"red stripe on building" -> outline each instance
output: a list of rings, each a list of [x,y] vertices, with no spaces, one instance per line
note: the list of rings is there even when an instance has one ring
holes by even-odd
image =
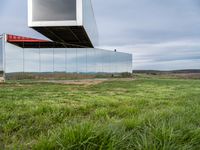
[[[17,43],[16,42],[22,43],[25,42],[30,42],[34,43],[39,42],[51,42],[47,40],[44,40],[32,38],[19,36],[7,34],[7,41],[12,43],[13,42]]]

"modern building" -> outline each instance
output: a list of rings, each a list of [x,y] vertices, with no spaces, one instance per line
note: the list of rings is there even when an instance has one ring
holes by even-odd
[[[67,46],[72,47],[88,47],[92,48],[98,45],[98,36],[97,27],[92,6],[91,0],[28,0],[28,25],[32,28],[54,41],[63,43]]]
[[[130,54],[113,51],[109,51],[95,48],[98,44],[98,35],[97,28],[92,6],[91,0],[28,0],[28,26],[50,39],[48,40],[44,40],[13,35],[5,34],[0,36],[0,70],[2,70],[5,78],[13,76],[20,78],[24,78],[41,75],[56,75],[56,77],[61,77],[61,73],[63,75],[75,74],[78,75],[113,74],[117,74],[129,72],[132,72],[132,55]]]

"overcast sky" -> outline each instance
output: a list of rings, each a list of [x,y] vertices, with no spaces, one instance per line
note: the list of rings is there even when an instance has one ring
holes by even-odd
[[[100,47],[112,50],[116,48],[119,51],[133,53],[133,65],[134,69],[157,69],[162,70],[185,69],[200,69],[200,0],[116,0],[93,0],[93,5],[100,36]],[[10,33],[20,35],[36,37],[41,38],[41,35],[27,27],[27,0],[1,0],[0,5],[0,33]]]

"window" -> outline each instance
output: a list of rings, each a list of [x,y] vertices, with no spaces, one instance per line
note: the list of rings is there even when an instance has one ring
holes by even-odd
[[[76,0],[33,0],[32,3],[33,17],[33,21],[61,21],[76,20]]]

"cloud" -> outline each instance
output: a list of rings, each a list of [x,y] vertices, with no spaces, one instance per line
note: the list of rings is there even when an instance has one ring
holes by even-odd
[[[100,48],[110,49],[112,50],[116,48],[119,51],[128,52],[133,53],[133,63],[134,69],[172,69],[195,68],[200,68],[199,54],[200,48],[200,18],[200,4],[199,0],[169,0],[165,1],[157,0],[125,0],[121,1],[111,0],[108,1],[104,0],[93,0],[93,5],[99,31],[100,35]],[[41,38],[45,37],[30,29],[27,26],[27,0],[21,0],[20,2],[17,0],[1,0],[0,13],[1,22],[0,23],[0,32],[4,32]]]

